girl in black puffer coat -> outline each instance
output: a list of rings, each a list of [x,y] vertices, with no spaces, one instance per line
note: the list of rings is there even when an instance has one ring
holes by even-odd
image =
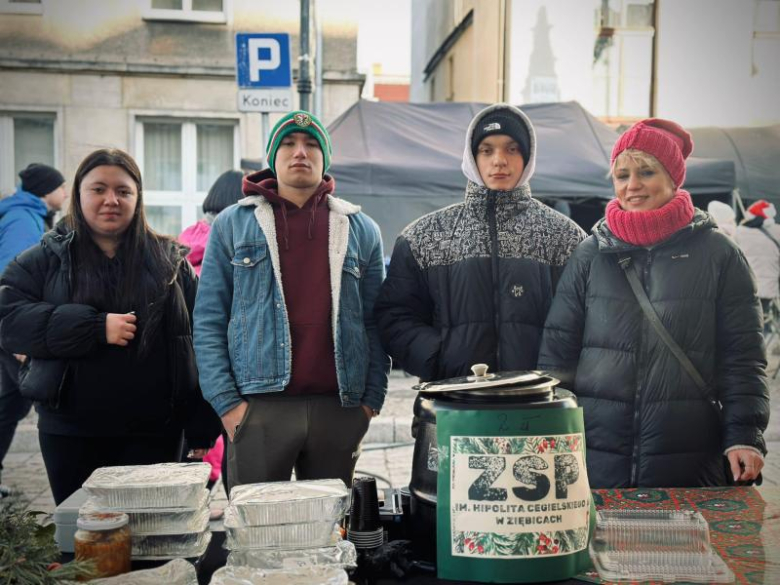
[[[613,152],[613,179],[617,197],[608,205],[606,217],[594,227],[593,234],[578,247],[566,267],[546,323],[538,366],[559,375],[576,393],[585,413],[588,477],[593,488],[710,486],[757,479],[766,449],[762,434],[768,424],[769,402],[765,371],[766,361],[761,331],[761,314],[752,275],[743,254],[731,240],[719,232],[707,214],[694,208],[688,193],[679,188],[685,176],[684,161],[693,147],[689,134],[678,125],[662,120],[647,120],[637,124],[619,139]],[[635,271],[659,319],[708,385],[706,397],[644,316],[619,261]],[[717,401],[722,408],[719,414],[711,401]]]
[[[119,150],[99,150],[86,157],[75,176],[69,216],[59,227],[9,264],[0,280],[0,343],[7,351],[27,356],[20,377],[22,394],[36,401],[39,414],[39,440],[55,502],[59,504],[81,486],[94,469],[104,466],[178,461],[184,432],[190,445],[205,453],[219,434],[220,421],[200,394],[192,346],[191,317],[198,280],[185,258],[186,249],[151,231],[144,218],[141,179],[138,167],[129,155]]]

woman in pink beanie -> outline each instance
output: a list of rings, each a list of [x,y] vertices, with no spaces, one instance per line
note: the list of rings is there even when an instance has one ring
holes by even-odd
[[[588,475],[593,488],[712,486],[758,479],[766,449],[763,433],[768,423],[769,403],[760,309],[753,278],[744,256],[732,240],[718,230],[710,215],[694,207],[689,193],[683,189],[687,159],[694,147],[690,134],[675,122],[650,118],[637,123],[617,139],[611,155],[611,172],[615,197],[607,206],[606,214],[569,259],[547,318],[538,367],[552,372],[576,393],[585,415]],[[650,301],[645,311],[639,303],[642,297]],[[652,325],[651,318],[666,331]]]

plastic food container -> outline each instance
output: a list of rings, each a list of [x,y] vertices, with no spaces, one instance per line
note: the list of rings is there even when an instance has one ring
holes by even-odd
[[[207,530],[202,532],[171,535],[132,535],[132,559],[159,560],[178,558],[196,558],[201,556],[205,553],[211,538],[211,532]]]
[[[243,526],[236,516],[234,511],[229,507],[225,510],[224,523],[226,534],[226,547],[231,550],[237,550],[259,548],[292,549],[323,547],[334,544],[334,521],[330,520],[310,522],[261,526]]]
[[[80,560],[93,560],[96,565],[96,576],[101,577],[109,577],[129,572],[131,567],[131,535],[126,514],[120,513],[96,513],[80,516],[77,520],[77,529],[74,538],[75,559]]]
[[[274,549],[252,549],[231,551],[227,560],[227,566],[243,566],[265,570],[275,570],[297,568],[311,566],[334,566],[344,568],[353,568],[357,566],[357,554],[354,544],[346,540],[338,541],[334,546],[324,547],[282,550]]]
[[[205,463],[164,463],[151,465],[104,467],[94,471],[83,485],[84,490],[93,498],[96,505],[105,508],[121,509],[144,508],[196,508],[207,482],[211,467]]]
[[[238,523],[245,526],[258,526],[300,523],[316,521],[328,521],[335,522],[343,517],[347,509],[349,492],[343,481],[335,479],[249,484],[237,486],[231,490],[230,505],[235,511]]]
[[[230,567],[226,566],[216,571],[212,576],[211,585],[348,585],[348,574],[342,569],[334,567],[313,567],[276,571],[264,571],[247,567]]]
[[[734,581],[734,575],[724,562],[710,546],[708,524],[700,513],[691,511],[643,510],[603,510],[598,512],[596,530],[590,544],[590,555],[600,576],[607,581],[648,581],[710,583],[729,583]]]
[[[208,503],[209,491],[204,489],[195,509],[181,508],[125,508],[121,510],[129,516],[129,526],[133,535],[142,534],[178,534],[192,532],[201,532],[205,530],[209,521],[209,512]],[[81,514],[106,511],[110,509],[99,506],[93,498],[89,498],[80,509]]]

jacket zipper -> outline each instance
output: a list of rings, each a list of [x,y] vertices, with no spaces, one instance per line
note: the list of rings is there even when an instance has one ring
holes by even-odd
[[[641,415],[642,387],[645,376],[645,365],[643,356],[645,356],[648,343],[648,324],[643,317],[640,338],[640,346],[638,349],[639,358],[637,372],[637,380],[635,389],[633,418],[634,436],[632,455],[630,487],[638,487],[638,467],[641,454],[640,445]],[[652,257],[652,250],[648,250],[644,264],[642,284],[646,294],[648,293],[648,287]]]
[[[496,345],[495,353],[496,357],[496,365],[497,371],[501,371],[500,328],[500,290],[498,236],[497,233],[496,210],[496,193],[492,190],[488,192],[488,215],[489,229],[491,241],[491,268],[494,311],[494,325]]]

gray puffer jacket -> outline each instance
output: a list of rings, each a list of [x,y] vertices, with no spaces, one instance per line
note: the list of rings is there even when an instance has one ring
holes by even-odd
[[[588,475],[593,488],[708,486],[726,484],[722,453],[729,446],[748,445],[766,452],[763,436],[770,415],[760,308],[752,275],[742,252],[729,238],[717,231],[710,217],[698,209],[690,225],[651,249],[632,246],[614,237],[603,219],[569,259],[547,319],[538,367],[555,373],[576,393],[585,415]],[[709,394],[723,405],[720,418],[645,318],[617,260],[629,256],[660,319],[711,388]]]

